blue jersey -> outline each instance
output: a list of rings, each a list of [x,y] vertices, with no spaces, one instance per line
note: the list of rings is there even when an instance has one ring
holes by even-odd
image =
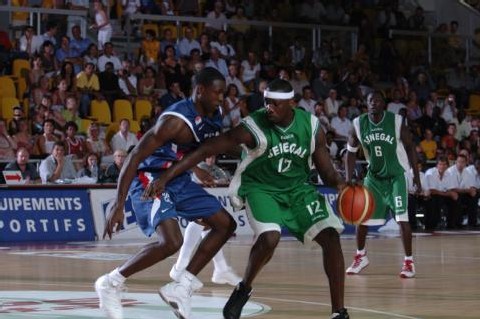
[[[200,143],[209,138],[219,135],[222,127],[222,117],[221,108],[219,107],[212,117],[203,116],[199,115],[191,98],[187,98],[168,107],[160,116],[158,122],[165,116],[174,116],[183,120],[191,130],[194,137],[195,141],[186,145],[179,145],[169,142],[158,148],[140,164],[139,171],[153,172],[165,169],[169,167],[175,162],[181,160],[184,155],[192,151],[198,147]]]

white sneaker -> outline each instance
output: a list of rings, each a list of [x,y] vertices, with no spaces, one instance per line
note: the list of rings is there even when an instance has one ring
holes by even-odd
[[[369,261],[367,256],[365,255],[358,254],[354,256],[354,260],[353,262],[349,268],[347,268],[346,273],[349,275],[357,274],[361,272],[363,269],[369,265]]]
[[[411,278],[415,277],[415,268],[414,264],[412,260],[405,260],[402,267],[400,274],[400,277],[403,278]]]
[[[211,281],[216,284],[228,284],[232,286],[236,286],[242,279],[241,277],[237,275],[231,267],[228,267],[226,270],[222,271],[218,271],[215,269],[212,276]]]
[[[180,276],[179,282],[172,282],[160,288],[159,291],[160,296],[173,310],[176,316],[181,319],[189,319],[191,311],[191,297],[194,291],[199,290],[203,285],[195,276],[187,271],[183,271]]]
[[[182,271],[183,273],[184,269],[178,269],[176,266],[176,264],[174,264],[171,269],[169,273],[170,278],[175,281],[178,282],[179,282],[181,277],[180,278]]]
[[[123,284],[114,285],[114,284],[110,279],[108,274],[105,274],[97,279],[95,283],[95,289],[98,295],[99,299],[99,308],[103,310],[106,314],[108,318],[113,319],[123,319],[123,311],[121,302],[122,294],[125,289]]]

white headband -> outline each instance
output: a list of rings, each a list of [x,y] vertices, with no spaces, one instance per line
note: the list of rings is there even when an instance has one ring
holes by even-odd
[[[267,88],[264,92],[264,98],[268,98],[281,100],[285,100],[290,99],[294,97],[294,93],[293,89],[291,92],[277,92],[269,91]]]

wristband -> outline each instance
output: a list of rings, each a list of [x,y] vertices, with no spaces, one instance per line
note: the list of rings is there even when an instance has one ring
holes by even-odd
[[[356,153],[358,151],[358,147],[354,147],[350,145],[347,143],[347,151],[354,153]]]

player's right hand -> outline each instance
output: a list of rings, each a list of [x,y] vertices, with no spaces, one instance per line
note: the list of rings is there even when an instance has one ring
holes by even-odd
[[[111,208],[111,209],[106,218],[106,221],[103,236],[103,240],[108,235],[109,239],[111,239],[113,233],[118,231],[123,225],[124,217],[124,209],[123,205],[118,205],[118,203],[114,203]]]
[[[141,198],[144,200],[154,199],[158,197],[164,192],[166,183],[162,178],[162,174],[160,177],[150,182],[145,189],[143,193]]]

